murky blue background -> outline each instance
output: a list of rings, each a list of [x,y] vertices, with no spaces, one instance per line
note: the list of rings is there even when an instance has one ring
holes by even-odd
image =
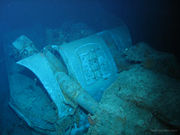
[[[177,21],[178,13],[178,5],[176,0],[172,1],[173,0],[0,0],[0,78],[1,76],[0,85],[0,105],[7,101],[8,97],[8,85],[6,72],[4,55],[3,48],[8,45],[18,37],[21,33],[25,33],[30,39],[40,46],[44,46],[43,36],[44,28],[49,27],[57,27],[62,25],[63,23],[68,22],[72,23],[81,22],[85,23],[97,31],[99,31],[117,26],[121,20],[128,26],[132,36],[133,44],[142,41],[147,42],[155,48],[161,50],[171,52],[178,56],[179,50],[176,48],[179,42],[178,36],[179,28],[179,22]],[[0,131],[3,127],[1,121],[2,117],[0,114]],[[15,30],[18,33],[15,36]],[[3,112],[1,110],[1,115]]]

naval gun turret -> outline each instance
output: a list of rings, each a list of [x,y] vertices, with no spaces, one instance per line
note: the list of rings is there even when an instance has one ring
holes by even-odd
[[[26,121],[29,126],[43,133],[50,134],[64,134],[71,131],[75,122],[75,115],[79,106],[90,114],[95,114],[100,107],[98,103],[104,91],[116,80],[119,67],[119,62],[118,60],[120,52],[124,50],[132,44],[129,32],[126,26],[122,26],[117,28],[97,33],[88,37],[60,45],[52,45],[44,47],[43,50],[39,51],[38,50],[30,39],[23,35],[13,42],[13,46],[17,49],[21,57],[17,64],[22,66],[31,71],[36,77],[33,82],[33,87],[35,88],[37,78],[42,85],[32,92],[36,96],[31,96],[29,89],[24,89],[28,86],[31,90],[32,84],[30,87],[28,83],[29,82],[23,83],[23,78],[28,81],[27,76],[18,73],[13,77],[10,78],[10,84],[16,83],[12,80],[21,80],[21,84],[18,86],[27,84],[27,86],[19,87],[18,92],[16,88],[12,85],[10,95],[11,98],[10,105],[20,117]],[[44,95],[43,97],[39,91],[43,91]],[[47,111],[45,106],[45,105],[47,106]],[[36,108],[39,108],[38,112]],[[26,94],[29,93],[29,96]]]

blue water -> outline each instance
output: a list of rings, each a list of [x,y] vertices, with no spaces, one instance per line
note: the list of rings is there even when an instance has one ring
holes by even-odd
[[[15,124],[17,120],[21,122],[20,127],[21,125],[24,131],[27,127],[25,123],[19,119],[13,111],[7,107],[9,91],[7,72],[6,65],[6,57],[10,54],[7,54],[7,50],[11,48],[11,44],[16,38],[22,34],[27,35],[37,46],[40,50],[46,44],[45,37],[45,29],[48,27],[52,28],[56,28],[60,27],[64,24],[67,24],[67,26],[77,23],[84,23],[95,32],[99,32],[105,29],[112,28],[117,26],[123,22],[127,25],[130,31],[132,38],[133,44],[134,44],[140,41],[144,41],[150,43],[152,47],[161,50],[173,53],[179,58],[179,51],[177,48],[177,44],[179,44],[179,38],[177,32],[179,29],[179,22],[177,21],[178,13],[178,7],[176,1],[166,0],[151,0],[149,1],[139,0],[73,0],[0,0],[0,77],[0,125],[0,135],[2,130],[6,127],[10,127],[9,135],[11,132],[12,128]]]

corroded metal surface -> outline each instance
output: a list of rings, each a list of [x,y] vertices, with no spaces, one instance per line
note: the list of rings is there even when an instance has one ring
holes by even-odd
[[[116,79],[116,75],[117,71],[116,65],[110,52],[104,41],[99,36],[95,35],[66,44],[62,45],[59,47],[59,51],[65,62],[67,66],[70,75],[75,78],[86,91],[92,96],[98,100],[99,100],[104,90]]]
[[[40,80],[47,91],[47,92],[57,107],[58,109],[58,113],[60,117],[63,117],[63,115],[67,115],[67,111],[69,108],[63,104],[62,104],[65,100],[62,93],[58,83],[50,66],[46,58],[43,53],[37,53],[39,54],[35,54],[29,57],[19,61],[17,63],[31,70]]]

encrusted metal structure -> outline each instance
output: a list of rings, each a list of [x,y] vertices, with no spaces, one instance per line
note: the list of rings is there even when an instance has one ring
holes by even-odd
[[[34,88],[40,90],[47,95],[42,97],[44,101],[48,98],[52,103],[55,112],[52,116],[56,115],[56,119],[51,121],[46,121],[39,115],[38,121],[28,116],[27,111],[24,111],[22,106],[18,107],[20,101],[13,91],[15,86],[12,79],[10,79],[11,91],[11,95],[10,106],[27,122],[30,127],[37,129],[41,132],[51,134],[55,134],[58,132],[66,132],[64,131],[60,131],[64,125],[62,124],[64,119],[69,119],[69,116],[74,116],[76,112],[78,105],[85,109],[88,113],[94,114],[99,107],[98,102],[100,99],[104,90],[108,88],[117,78],[119,53],[127,47],[131,46],[131,40],[129,32],[126,26],[122,26],[114,29],[108,30],[89,36],[88,37],[60,45],[53,45],[44,48],[41,52],[36,49],[32,41],[25,36],[24,35],[18,38],[12,45],[19,51],[22,59],[16,63],[20,65],[33,72],[35,76],[39,79],[43,87],[44,88],[39,88],[35,84]],[[25,99],[21,102],[25,102],[34,99],[34,100],[38,99],[38,96],[34,97],[29,96],[30,97]],[[31,109],[33,114],[39,113],[35,109]],[[53,128],[48,128],[49,123],[53,124]],[[25,107],[28,108],[32,108],[31,103]],[[27,85],[32,85],[33,81],[29,81]],[[28,89],[24,89],[20,91],[27,91],[24,94],[28,93]],[[43,107],[43,103],[38,105]],[[67,124],[63,130],[67,129]],[[31,77],[30,80],[34,80]],[[73,117],[70,118],[74,119]]]

